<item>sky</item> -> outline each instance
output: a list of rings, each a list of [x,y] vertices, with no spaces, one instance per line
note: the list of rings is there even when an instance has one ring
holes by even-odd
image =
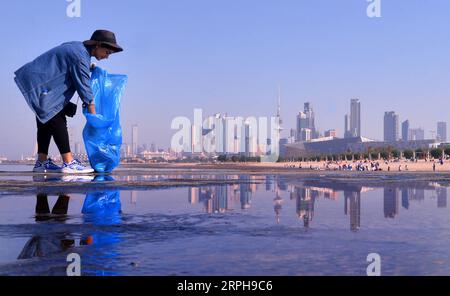
[[[127,74],[129,79],[122,101],[121,116],[125,142],[130,142],[132,124],[139,124],[139,144],[154,143],[159,147],[167,149],[176,130],[170,128],[172,119],[179,116],[193,117],[195,107],[203,109],[203,116],[226,112],[229,116],[273,116],[276,112],[278,84],[281,88],[281,113],[286,131],[295,127],[296,116],[306,102],[310,102],[316,114],[316,126],[322,131],[335,128],[342,137],[344,126],[344,115],[350,111],[350,98],[358,98],[361,102],[362,136],[379,140],[383,138],[383,117],[385,111],[396,111],[402,121],[409,119],[411,128],[423,127],[428,138],[438,121],[450,121],[450,0],[381,0],[381,18],[368,18],[366,10],[369,3],[365,0],[244,0],[208,0],[172,1],[135,0],[127,1],[81,0],[81,18],[69,18],[66,13],[67,0],[49,0],[33,1],[2,1],[0,24],[1,47],[0,53],[0,155],[13,159],[32,154],[36,139],[36,120],[13,81],[14,71],[46,51],[64,42],[89,39],[95,29],[107,29],[115,32],[119,44],[126,50],[96,64],[112,73]],[[76,118],[68,120],[76,141],[80,140],[85,121],[80,111]],[[51,153],[57,151],[53,144]]]

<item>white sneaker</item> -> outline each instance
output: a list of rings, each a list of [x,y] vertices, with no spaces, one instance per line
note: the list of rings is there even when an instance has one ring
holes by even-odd
[[[68,163],[64,163],[62,169],[62,173],[67,174],[87,174],[94,173],[94,170],[90,168],[88,168],[79,161],[80,160],[74,159],[72,162]]]
[[[33,169],[33,172],[38,173],[61,173],[61,167],[60,167],[54,163],[52,159],[49,159],[43,162],[37,160],[35,165]]]
[[[64,175],[61,180],[64,182],[73,182],[77,183],[82,182],[91,182],[94,180],[95,176],[91,175]]]

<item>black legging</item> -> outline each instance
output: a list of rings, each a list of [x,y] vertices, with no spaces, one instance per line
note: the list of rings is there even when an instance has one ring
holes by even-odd
[[[47,123],[43,124],[37,119],[37,131],[38,153],[48,155],[48,151],[52,135],[61,155],[71,152],[70,148],[66,117],[64,111],[62,111],[50,119]]]

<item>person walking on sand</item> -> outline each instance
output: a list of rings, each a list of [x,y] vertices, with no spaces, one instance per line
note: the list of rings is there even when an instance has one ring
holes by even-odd
[[[90,40],[82,42],[67,42],[48,51],[22,67],[15,72],[15,81],[29,106],[36,116],[37,128],[38,158],[33,169],[34,172],[65,173],[93,173],[92,169],[88,168],[78,160],[73,158],[70,148],[66,116],[73,117],[76,112],[77,105],[70,102],[76,91],[83,102],[83,106],[91,115],[96,113],[95,106],[93,102],[94,97],[90,85],[91,57],[95,57],[99,61],[108,58],[111,54],[123,51],[122,47],[117,44],[115,34],[106,30],[96,30]],[[55,164],[48,156],[49,146],[52,136],[63,160],[62,168]]]

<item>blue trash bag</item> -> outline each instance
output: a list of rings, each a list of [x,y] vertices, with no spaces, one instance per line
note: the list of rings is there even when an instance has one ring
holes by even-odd
[[[96,66],[91,77],[91,86],[94,96],[94,101],[97,114],[93,115],[88,113],[85,107],[83,111],[87,121],[83,133],[83,137],[88,157],[92,168],[99,173],[108,173],[112,171],[119,165],[122,140],[122,131],[120,123],[120,105],[121,99],[127,80],[127,75],[110,74],[106,71]]]

